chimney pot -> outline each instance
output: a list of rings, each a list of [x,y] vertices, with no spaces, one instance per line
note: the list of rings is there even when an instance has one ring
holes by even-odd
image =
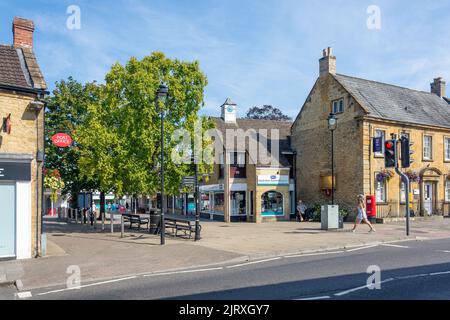
[[[329,74],[336,74],[336,57],[332,55],[332,49],[333,48],[329,47],[323,50],[323,57],[319,60],[320,70],[320,78],[326,77]]]
[[[446,83],[441,76],[437,78],[435,78],[433,83],[431,83],[431,93],[435,94],[442,98],[445,96],[446,92]]]
[[[34,25],[33,21],[19,17],[15,17],[13,21],[13,29],[14,47],[22,47],[33,48],[33,41]]]

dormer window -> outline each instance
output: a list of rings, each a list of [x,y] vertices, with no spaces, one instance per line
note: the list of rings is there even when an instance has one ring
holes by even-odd
[[[345,112],[344,111],[344,99],[338,99],[340,100],[333,101],[332,108],[332,113],[336,114]]]

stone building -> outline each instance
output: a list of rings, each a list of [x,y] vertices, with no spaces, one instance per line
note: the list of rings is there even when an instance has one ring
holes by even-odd
[[[381,218],[402,216],[406,210],[405,205],[406,196],[404,187],[396,173],[389,179],[390,171],[384,172],[384,151],[374,153],[373,142],[375,137],[382,137],[382,140],[390,139],[393,133],[397,136],[406,135],[411,138],[414,164],[408,169],[401,169],[413,179],[411,186],[412,208],[415,213],[445,215],[450,214],[450,110],[449,99],[445,97],[445,83],[442,78],[436,78],[431,85],[431,92],[423,92],[383,83],[348,76],[336,73],[336,58],[330,48],[324,50],[320,63],[320,74],[305,102],[292,127],[292,147],[297,153],[297,177],[298,197],[309,204],[330,202],[331,180],[331,133],[328,127],[327,119],[330,113],[335,113],[338,119],[337,129],[334,134],[335,144],[335,165],[336,197],[337,203],[344,207],[354,207],[357,194],[375,195],[377,200],[377,216]]]
[[[201,214],[203,218],[232,222],[244,221],[256,223],[270,221],[289,220],[291,215],[294,214],[295,202],[293,153],[290,147],[290,129],[293,122],[285,121],[238,119],[236,115],[237,105],[228,98],[225,103],[221,106],[222,116],[210,118],[215,122],[216,128],[221,134],[224,144],[224,151],[217,164],[214,165],[214,171],[212,176],[205,185],[201,187]],[[255,157],[251,146],[254,141],[258,146],[258,150],[273,156],[274,160],[270,163],[263,161],[260,153]],[[227,131],[233,134],[233,139],[238,136],[245,139],[245,146],[239,148],[237,140],[234,141],[234,149],[231,145],[227,145]],[[267,134],[268,139],[266,144],[261,137]],[[272,141],[279,144],[277,149],[272,145]],[[229,154],[226,159],[224,154]]]
[[[0,52],[0,163],[0,259],[25,259],[40,255],[41,248],[41,234],[42,166],[44,158],[44,105],[42,101],[46,93],[46,84],[37,63],[33,49],[33,39],[34,25],[32,21],[14,17],[13,26],[14,45],[0,45]]]

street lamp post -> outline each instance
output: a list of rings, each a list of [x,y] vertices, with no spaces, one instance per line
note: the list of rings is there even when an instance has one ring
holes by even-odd
[[[160,171],[161,177],[161,206],[160,225],[161,245],[165,245],[165,221],[164,217],[165,211],[164,186],[164,105],[167,98],[168,92],[168,87],[162,82],[157,91],[157,104],[159,108],[161,124],[161,160],[160,167],[161,173]]]
[[[334,131],[336,130],[337,126],[337,119],[334,113],[331,113],[328,118],[328,127],[331,132],[331,144],[332,164],[332,204],[334,207],[335,203],[335,181],[334,166],[335,168],[334,161]]]

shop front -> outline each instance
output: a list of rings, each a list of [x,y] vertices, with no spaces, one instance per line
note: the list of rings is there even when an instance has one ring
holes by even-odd
[[[0,259],[24,259],[31,258],[31,241],[32,227],[31,223],[32,199],[31,170],[31,166],[32,156],[13,156],[14,160],[5,158],[5,154],[0,157]]]

